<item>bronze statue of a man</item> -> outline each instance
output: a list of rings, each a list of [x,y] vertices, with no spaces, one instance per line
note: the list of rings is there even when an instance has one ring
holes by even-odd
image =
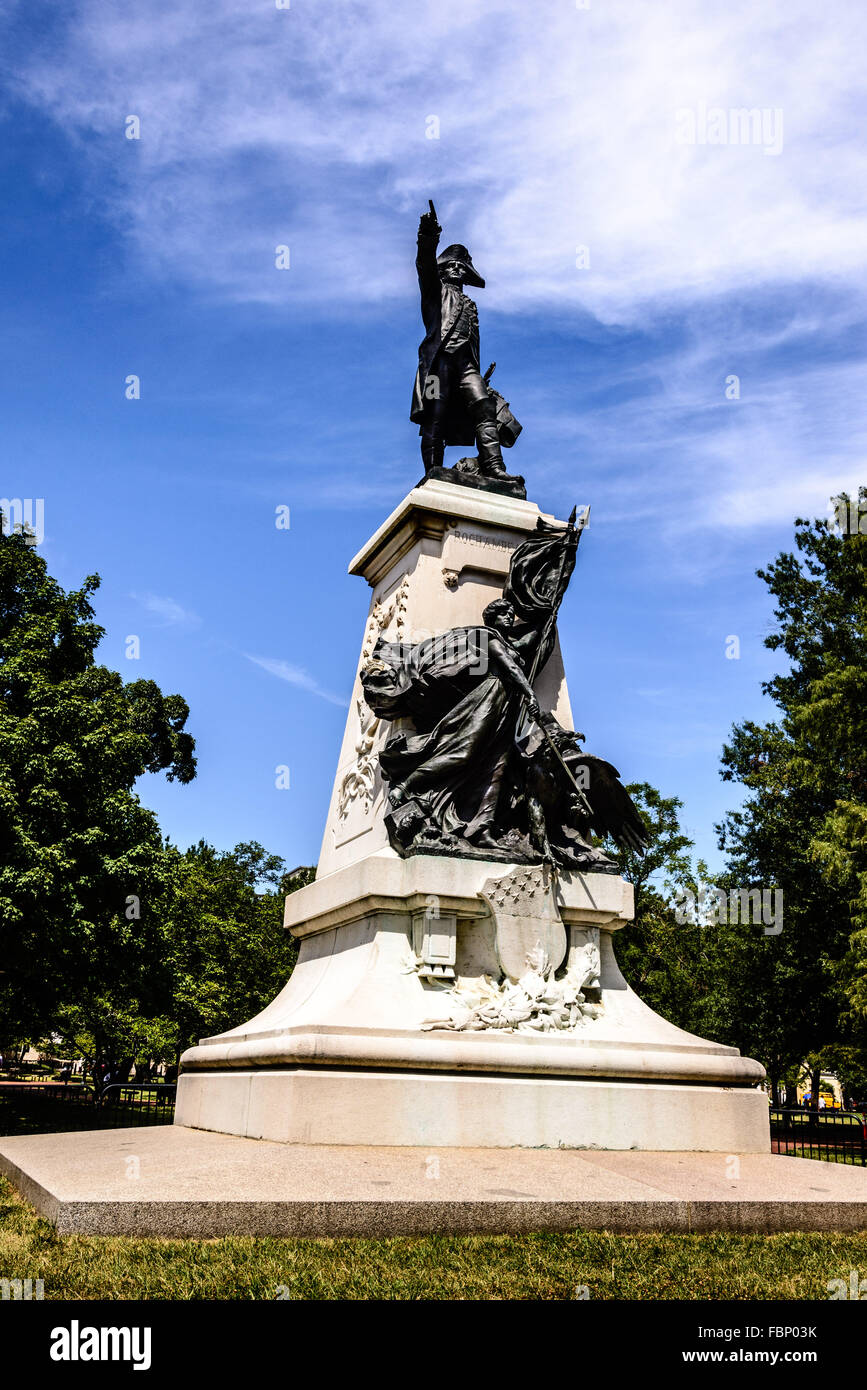
[[[497,398],[480,369],[480,350],[477,307],[462,289],[465,284],[484,288],[485,282],[474,267],[469,251],[462,244],[452,244],[436,256],[441,229],[431,202],[429,211],[420,217],[416,263],[426,335],[420,346],[410,419],[420,427],[422,456],[426,473],[443,466],[445,444],[478,447],[477,474],[493,479],[507,476],[501,453]]]

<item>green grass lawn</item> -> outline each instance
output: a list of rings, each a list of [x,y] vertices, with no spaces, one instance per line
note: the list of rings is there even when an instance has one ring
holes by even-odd
[[[60,1236],[0,1179],[0,1278],[43,1279],[46,1299],[142,1298],[147,1299],[275,1299],[279,1293],[290,1299],[574,1299],[579,1286],[587,1285],[589,1299],[775,1299],[826,1300],[829,1279],[848,1278],[852,1268],[867,1274],[867,1235],[614,1235],[603,1233],[509,1237],[411,1237],[387,1239],[292,1239],[238,1237],[198,1240]]]

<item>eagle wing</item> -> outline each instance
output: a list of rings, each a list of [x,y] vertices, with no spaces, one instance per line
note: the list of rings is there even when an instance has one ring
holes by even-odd
[[[592,813],[591,827],[599,836],[610,836],[620,848],[643,852],[649,842],[646,826],[637,808],[620,780],[618,771],[612,764],[597,756],[581,752],[576,759],[569,759],[570,769],[584,792]]]

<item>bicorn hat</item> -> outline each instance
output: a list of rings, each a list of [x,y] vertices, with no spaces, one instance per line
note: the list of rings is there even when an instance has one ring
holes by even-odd
[[[475,269],[469,251],[464,245],[456,243],[445,248],[437,257],[437,264],[440,269],[447,263],[453,261],[460,261],[466,268],[468,272],[465,277],[465,283],[481,288],[485,288],[485,281]]]

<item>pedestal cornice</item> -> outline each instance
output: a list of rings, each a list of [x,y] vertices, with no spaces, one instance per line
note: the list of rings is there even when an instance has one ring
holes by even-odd
[[[478,492],[439,481],[432,481],[412,490],[377,530],[350,563],[348,573],[365,577],[373,587],[389,572],[420,538],[440,539],[450,522],[465,520],[523,534],[533,531],[539,518],[550,524],[556,524],[556,517],[541,511],[535,503],[490,493]]]

